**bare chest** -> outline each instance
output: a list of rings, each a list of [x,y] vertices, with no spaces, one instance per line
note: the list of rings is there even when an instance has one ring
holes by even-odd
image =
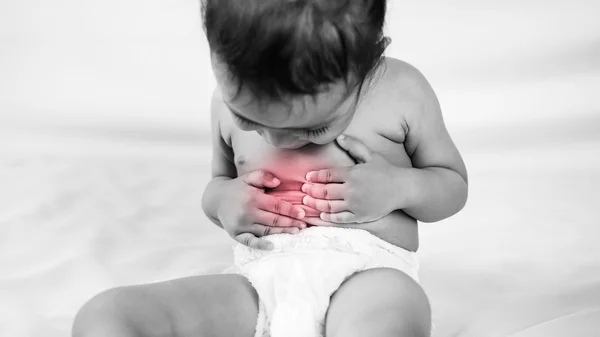
[[[238,176],[254,170],[263,169],[269,171],[283,181],[303,181],[307,172],[326,168],[345,167],[355,165],[356,161],[342,148],[335,141],[324,145],[310,144],[297,150],[289,150],[277,148],[267,143],[255,132],[236,130],[232,137],[232,145]],[[376,151],[393,164],[400,167],[411,167],[411,163],[402,143],[403,135],[395,134],[393,130],[378,126],[373,122],[367,122],[353,121],[344,133],[360,140],[372,151]]]

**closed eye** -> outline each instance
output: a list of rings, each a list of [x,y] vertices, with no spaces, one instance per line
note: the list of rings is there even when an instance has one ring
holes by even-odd
[[[329,131],[329,126],[325,126],[320,128],[312,129],[308,129],[300,130],[303,132],[310,138],[315,138],[319,137],[323,135]],[[257,127],[261,125],[246,119],[234,113],[232,113],[232,114],[236,120],[241,126],[246,127]]]
[[[255,123],[239,116],[236,114],[232,114],[238,123],[244,126],[250,127],[257,126],[259,125]]]
[[[326,133],[329,129],[329,126],[323,126],[325,127],[317,128],[318,129],[305,130],[305,131],[309,138],[314,138],[319,137]]]

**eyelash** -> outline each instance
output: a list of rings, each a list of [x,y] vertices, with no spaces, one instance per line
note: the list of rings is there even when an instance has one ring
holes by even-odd
[[[320,136],[324,134],[329,130],[329,126],[325,126],[317,129],[308,130],[304,130],[307,136],[311,138],[315,138]],[[254,126],[258,125],[250,121],[246,120],[234,115],[234,116],[237,120],[238,121],[244,125],[249,126]]]
[[[305,131],[309,137],[310,138],[315,138],[321,136],[326,133],[329,129],[329,126],[325,126],[320,128],[311,130],[305,130]]]
[[[249,126],[255,126],[256,124],[252,122],[241,118],[235,115],[234,116],[237,121],[244,125]]]

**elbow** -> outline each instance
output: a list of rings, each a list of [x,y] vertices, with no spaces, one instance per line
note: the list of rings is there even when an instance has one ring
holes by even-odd
[[[208,198],[205,196],[207,195],[206,190],[205,190],[201,198],[201,206],[202,210],[207,217],[209,215],[207,209],[208,211],[209,206],[208,205]]]
[[[201,206],[202,210],[206,216],[210,219],[212,220],[215,207],[215,200],[214,196],[212,192],[213,189],[211,188],[212,182],[212,180],[205,188],[201,198]]]
[[[418,221],[422,223],[435,223],[448,218],[452,216],[454,214],[445,214],[441,213],[435,214],[436,213],[432,213],[428,214],[425,214],[415,219]]]
[[[463,209],[466,205],[468,197],[468,183],[465,181],[461,184],[455,197],[456,199],[455,205],[457,205],[450,216],[454,215]]]
[[[226,181],[232,179],[227,177],[216,177],[211,180],[205,188],[201,198],[201,207],[205,215],[213,222],[220,226],[219,218],[218,214],[220,205],[220,199],[219,192],[222,188],[220,182]]]
[[[439,207],[437,211],[433,211],[425,212],[415,219],[420,222],[425,223],[433,223],[441,221],[449,218],[453,216],[462,210],[466,205],[468,197],[468,185],[465,180],[463,183],[459,185],[451,199],[446,202],[446,204]]]
[[[207,190],[205,190],[202,196],[201,201],[201,207],[204,214],[210,221],[220,227],[222,227],[221,223],[220,222],[215,213],[215,209],[214,200],[210,197],[210,193],[207,193]]]
[[[457,189],[457,191],[453,198],[454,200],[450,202],[452,206],[449,213],[445,218],[449,218],[449,217],[453,216],[462,210],[466,205],[468,197],[468,184],[465,180]]]
[[[449,203],[451,206],[446,216],[436,220],[438,221],[449,218],[460,212],[466,205],[468,197],[468,182],[464,181],[457,190],[456,194],[454,195],[453,200]]]

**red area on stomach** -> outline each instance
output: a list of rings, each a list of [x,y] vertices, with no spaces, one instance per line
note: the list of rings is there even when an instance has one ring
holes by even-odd
[[[306,195],[301,189],[302,185],[306,182],[306,174],[311,171],[317,171],[323,169],[353,165],[355,163],[350,156],[335,143],[323,145],[324,146],[311,144],[297,150],[287,150],[277,149],[272,152],[265,155],[261,161],[260,167],[274,174],[282,183],[275,188],[267,190],[266,193],[275,196],[300,207],[304,209],[306,213],[306,217],[319,217],[321,212],[302,204],[302,199]]]
[[[302,201],[306,194],[301,190],[302,186],[306,181],[305,177],[308,172],[322,169],[332,167],[332,163],[314,154],[302,153],[296,152],[280,152],[279,155],[265,163],[268,170],[276,176],[281,181],[280,185],[273,189],[268,189],[265,193],[279,198],[295,205],[299,206],[305,210],[306,217],[319,217],[321,212],[317,210],[304,205]]]
[[[297,206],[300,206],[305,212],[305,217],[319,217],[321,212],[317,210],[304,205],[302,201],[306,193],[302,192],[301,189],[303,182],[291,181],[284,181],[276,188],[267,190],[265,194],[271,195]]]

